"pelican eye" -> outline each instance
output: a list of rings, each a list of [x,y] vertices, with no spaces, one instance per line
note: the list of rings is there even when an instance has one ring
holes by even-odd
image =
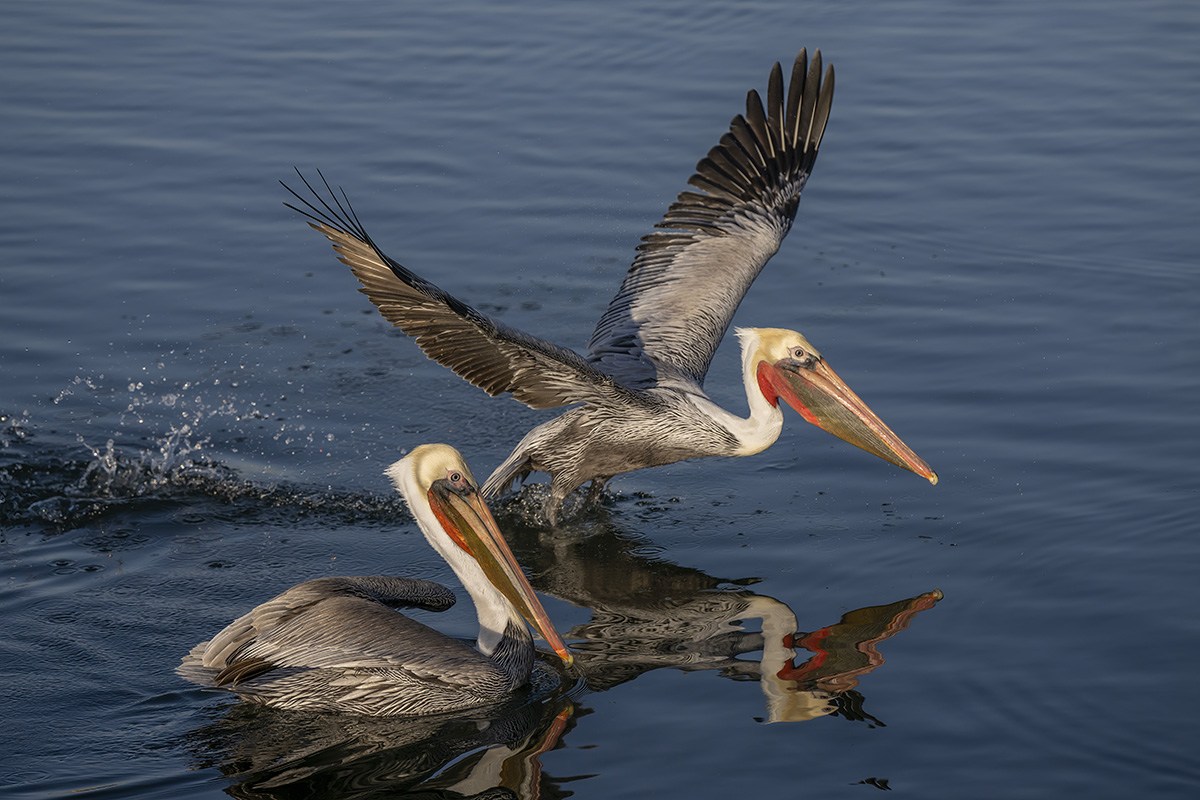
[[[808,357],[808,353],[801,347],[797,346],[797,347],[792,348],[791,355],[793,359],[800,360],[804,360]]]
[[[448,469],[445,480],[455,491],[460,493],[473,490],[473,485],[467,474],[463,471],[455,469]]]

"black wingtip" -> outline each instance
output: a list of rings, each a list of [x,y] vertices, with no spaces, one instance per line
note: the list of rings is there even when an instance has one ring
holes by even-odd
[[[293,167],[297,175],[307,189],[313,200],[320,204],[319,208],[281,180],[280,183],[304,208],[299,207],[285,200],[283,205],[318,224],[333,227],[349,233],[368,245],[375,246],[358,218],[345,190],[340,187],[335,192],[319,168],[317,172],[329,198],[332,202],[332,206],[312,185],[297,167]],[[341,200],[337,197],[340,191]]]

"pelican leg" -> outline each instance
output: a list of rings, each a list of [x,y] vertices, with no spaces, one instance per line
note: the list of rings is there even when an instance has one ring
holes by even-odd
[[[549,527],[556,527],[563,511],[565,500],[585,482],[572,473],[560,472],[551,476],[551,491],[544,507],[544,513]]]
[[[590,506],[598,504],[608,481],[613,476],[599,476],[592,479],[585,500],[585,505]]]

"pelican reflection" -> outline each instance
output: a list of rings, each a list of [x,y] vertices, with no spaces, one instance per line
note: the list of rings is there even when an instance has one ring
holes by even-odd
[[[560,693],[531,702],[513,702],[483,711],[410,718],[380,717],[287,710],[246,703],[233,704],[219,719],[189,734],[197,768],[217,768],[230,782],[225,791],[236,798],[373,798],[384,796],[527,798],[564,796],[553,778],[542,772],[541,756],[558,746],[563,736],[574,724],[575,705]]]
[[[802,631],[794,611],[784,602],[748,589],[757,579],[730,580],[666,560],[647,537],[614,527],[611,520],[573,526],[580,536],[546,538],[542,529],[529,524],[500,508],[508,540],[536,590],[590,610],[592,619],[569,630],[564,638],[570,641],[577,669],[591,691],[604,691],[649,671],[666,667],[685,671],[714,670],[726,678],[759,681],[766,699],[766,721],[799,721],[834,713],[853,720],[877,721],[862,709],[862,696],[857,691],[858,679],[885,663],[876,647],[882,641],[906,629],[915,615],[934,606],[943,596],[936,590],[898,601],[848,612],[838,622],[808,633]],[[746,620],[760,620],[757,631]]]
[[[536,590],[589,610],[589,618],[566,633],[583,684],[572,689],[560,683],[535,683],[528,695],[512,695],[506,705],[424,717],[396,719],[266,708],[253,704],[237,704],[192,736],[201,767],[217,767],[233,782],[227,791],[236,797],[373,797],[405,793],[426,796],[543,798],[568,795],[565,785],[577,779],[544,771],[541,756],[559,746],[587,713],[588,694],[603,692],[654,669],[713,670],[724,678],[758,683],[764,698],[763,722],[798,721],[828,716],[879,723],[865,708],[858,682],[883,664],[879,643],[907,629],[917,614],[933,607],[943,597],[937,590],[886,604],[855,609],[828,626],[803,630],[793,609],[778,599],[751,590],[757,579],[732,580],[669,561],[651,539],[603,519],[572,528],[581,535],[549,537],[501,504],[496,513],[514,553]]]

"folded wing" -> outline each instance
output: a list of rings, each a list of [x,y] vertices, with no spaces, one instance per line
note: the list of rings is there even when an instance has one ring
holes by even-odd
[[[236,686],[277,670],[314,669],[341,670],[385,670],[408,674],[413,681],[428,681],[443,685],[473,686],[485,672],[503,678],[499,668],[466,642],[450,638],[392,609],[399,607],[417,607],[440,612],[454,604],[453,592],[438,584],[421,580],[372,576],[351,578],[323,578],[302,583],[252,610],[193,652],[203,667],[219,670],[213,681],[218,685]]]

